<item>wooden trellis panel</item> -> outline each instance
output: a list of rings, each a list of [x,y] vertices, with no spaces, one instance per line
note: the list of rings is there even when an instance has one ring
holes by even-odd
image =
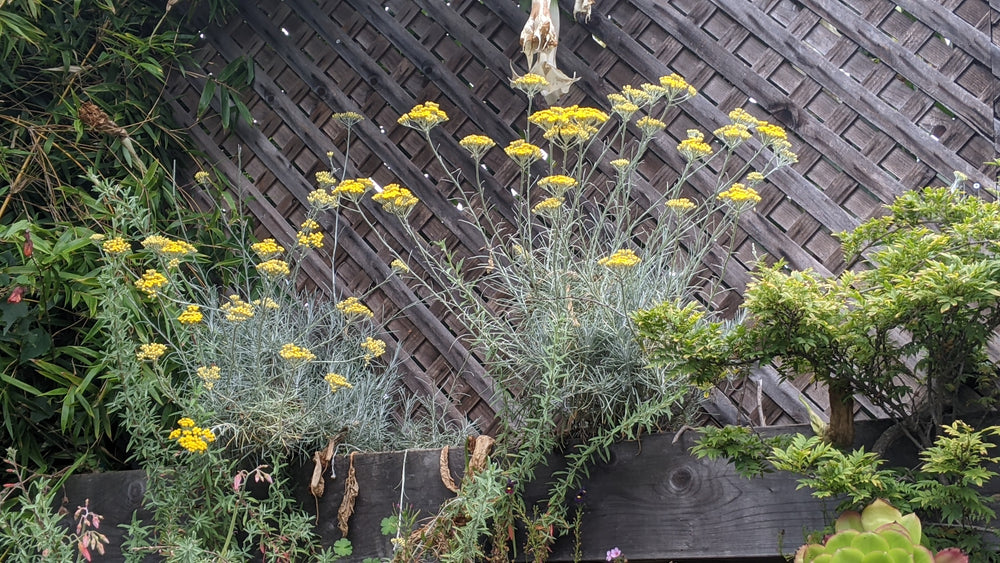
[[[733,290],[723,305],[737,304],[756,254],[785,258],[793,268],[836,274],[846,266],[833,233],[850,229],[906,189],[951,182],[955,170],[966,173],[968,190],[995,189],[995,174],[982,164],[998,155],[998,16],[986,0],[612,0],[597,2],[589,22],[573,21],[570,0],[563,0],[559,68],[581,78],[562,102],[608,108],[606,94],[677,72],[699,89],[699,95],[670,115],[668,130],[653,143],[636,188],[639,206],[656,197],[657,187],[675,178],[682,163],[674,148],[688,129],[715,130],[736,106],[786,127],[800,162],[771,176],[755,213],[743,215],[736,240],[736,263],[725,270],[724,283]],[[355,111],[369,118],[354,128],[348,174],[407,185],[424,203],[409,219],[420,235],[475,257],[483,247],[450,200],[455,192],[418,133],[395,125],[398,117],[420,101],[436,100],[452,119],[431,134],[451,167],[471,170],[472,163],[456,143],[465,134],[486,133],[502,146],[516,138],[527,108],[524,96],[508,87],[511,70],[526,72],[517,39],[528,14],[514,0],[387,0],[262,0],[240,2],[239,12],[223,28],[206,28],[198,59],[206,72],[216,72],[238,56],[253,57],[257,80],[245,97],[256,122],[224,133],[215,118],[196,119],[195,111],[204,81],[192,73],[171,83],[177,119],[190,126],[209,165],[223,172],[260,222],[260,234],[292,241],[316,172],[344,158],[345,130],[330,119],[334,112]],[[338,296],[362,293],[384,282],[367,303],[390,321],[386,337],[405,359],[406,383],[415,392],[434,396],[450,416],[477,419],[488,429],[496,406],[495,389],[477,355],[454,338],[462,329],[442,308],[389,273],[390,248],[406,253],[407,239],[400,227],[369,202],[364,205],[378,223],[377,232],[347,212],[339,216]],[[796,396],[802,391],[823,411],[825,397],[802,381],[782,382],[766,368],[744,388],[731,392],[743,412],[769,424],[807,420]],[[518,169],[496,148],[485,158],[487,189],[500,210],[509,209]],[[306,265],[315,286],[330,288],[329,249]],[[719,399],[712,413],[721,420],[734,420],[738,411]],[[690,184],[691,195],[704,197],[711,179],[696,176]],[[863,402],[861,415],[881,414]]]

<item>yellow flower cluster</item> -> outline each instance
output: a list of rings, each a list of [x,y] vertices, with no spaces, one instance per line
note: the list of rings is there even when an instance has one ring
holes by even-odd
[[[345,196],[356,201],[368,191],[374,187],[374,182],[368,178],[358,178],[356,179],[346,179],[339,183],[336,188],[332,190],[332,195],[335,197]]]
[[[166,285],[168,281],[166,277],[154,269],[147,269],[145,273],[135,282],[137,288],[147,294],[147,296],[152,297],[156,295],[158,289]]]
[[[394,183],[384,187],[382,191],[373,195],[372,200],[382,205],[383,209],[392,213],[402,218],[406,216],[420,200],[410,192],[411,191]]]
[[[118,237],[119,238],[113,238],[103,242],[102,249],[109,254],[123,254],[131,250],[131,245],[122,238]]]
[[[765,177],[762,173],[754,171],[747,174],[746,179],[747,184],[751,186],[758,184],[763,181]]]
[[[336,304],[336,308],[344,314],[348,316],[354,316],[372,318],[374,315],[372,311],[355,297],[350,297]]]
[[[692,129],[687,131],[687,138],[680,143],[677,148],[679,153],[690,162],[710,156],[713,152],[711,146],[704,142],[704,134],[697,130]]]
[[[578,185],[578,181],[570,176],[560,175],[550,175],[542,178],[538,180],[538,186],[549,191],[554,197],[561,198],[570,189]]]
[[[297,232],[297,244],[309,248],[321,248],[323,245],[323,233],[319,231],[320,225],[314,220],[310,218],[305,220],[301,225],[301,230]]]
[[[251,248],[261,259],[266,260],[272,259],[277,257],[284,253],[285,249],[272,238],[268,238],[256,243],[252,244]]]
[[[622,249],[615,252],[609,256],[598,260],[599,265],[615,270],[623,270],[632,268],[641,262],[641,259],[637,256],[635,252],[630,249]]]
[[[733,183],[731,187],[724,191],[719,193],[717,197],[718,199],[731,202],[735,204],[749,203],[752,205],[758,203],[761,199],[760,195],[753,188],[749,188],[741,183]]]
[[[402,261],[398,259],[393,259],[390,264],[391,269],[400,273],[410,273],[410,268]]]
[[[290,275],[290,268],[288,263],[284,261],[276,259],[271,259],[256,265],[256,269],[260,272],[271,278],[283,277]]]
[[[159,235],[152,235],[144,239],[141,243],[143,247],[163,255],[176,256],[182,256],[196,253],[197,249],[192,245],[184,241],[170,239]]]
[[[243,322],[253,317],[255,313],[253,306],[251,304],[244,301],[237,295],[229,295],[229,301],[220,306],[225,315],[226,320],[233,322]]]
[[[666,207],[678,211],[683,211],[692,209],[696,206],[692,201],[687,198],[679,198],[675,199],[670,199],[665,202]]]
[[[345,377],[339,374],[333,373],[327,373],[324,379],[330,386],[331,393],[335,393],[342,388],[353,388],[353,385],[347,381]]]
[[[397,122],[401,125],[425,132],[442,123],[449,119],[446,113],[439,108],[438,104],[429,101],[424,103],[416,105],[411,111],[401,116]]]
[[[297,234],[297,241],[298,245],[310,248],[321,248],[323,245],[323,233],[319,232],[309,232],[299,231]]]
[[[512,87],[525,93],[530,98],[542,91],[549,83],[546,78],[540,75],[532,73],[528,73],[522,76],[515,76],[510,83]]]
[[[203,314],[201,313],[199,305],[190,304],[186,308],[178,317],[178,321],[182,324],[199,324],[203,319]]]
[[[331,118],[349,128],[358,123],[364,119],[362,115],[352,111],[348,111],[346,112],[340,112],[332,114]]]
[[[317,357],[306,348],[298,346],[292,343],[286,343],[279,352],[279,355],[284,359],[294,364],[306,363],[315,359]]]
[[[279,309],[280,305],[270,297],[263,297],[265,298],[255,300],[252,302],[253,306],[258,307],[263,307],[269,309]]]
[[[632,102],[622,94],[618,93],[613,93],[608,95],[608,98],[612,105],[612,112],[620,116],[623,120],[627,120],[636,112],[640,109],[639,106]]]
[[[194,180],[198,183],[203,185],[207,185],[210,180],[210,176],[208,172],[203,171],[199,171],[194,174]]]
[[[534,162],[540,160],[543,156],[541,149],[537,146],[520,139],[511,142],[505,149],[505,153],[521,167],[525,168]]]
[[[714,131],[714,135],[722,140],[729,149],[733,149],[751,137],[751,133],[747,127],[741,124],[734,123],[726,125]]]
[[[775,140],[782,140],[787,141],[787,134],[783,128],[777,125],[765,122],[764,122],[757,126],[757,131],[765,141],[765,143]]]
[[[564,199],[560,197],[549,197],[536,204],[532,210],[535,213],[543,216],[552,214],[562,206]]]
[[[321,187],[329,188],[336,185],[339,181],[328,171],[320,171],[315,174],[315,178]]]
[[[167,346],[159,343],[147,343],[141,345],[136,353],[136,358],[140,361],[155,361],[164,355],[167,350]]]
[[[630,162],[628,159],[620,158],[611,161],[610,164],[620,173],[624,171],[630,164]]]
[[[556,106],[535,112],[529,118],[529,122],[538,126],[545,132],[543,137],[562,147],[567,147],[577,144],[581,144],[589,140],[608,119],[608,115],[602,111],[595,108],[574,106],[562,107]]]
[[[202,366],[197,368],[196,372],[198,377],[203,380],[203,385],[206,390],[212,390],[216,381],[220,379],[221,375],[221,370],[216,364],[211,366]]]
[[[469,152],[473,159],[477,161],[481,160],[485,153],[497,144],[490,138],[483,135],[468,135],[458,142],[459,144]]]
[[[688,84],[684,78],[676,74],[672,74],[668,76],[663,76],[659,78],[659,82],[667,91],[667,97],[672,101],[693,97],[697,94],[697,90],[692,86]]]
[[[364,358],[366,362],[370,362],[373,359],[382,355],[386,352],[386,344],[383,340],[367,337],[365,341],[360,344],[361,348],[366,351]]]
[[[757,127],[761,122],[751,114],[742,108],[736,108],[729,112],[728,117],[732,123],[742,125],[749,128],[752,127]]]
[[[666,128],[666,123],[660,120],[646,116],[638,120],[636,124],[646,137],[650,137]]]
[[[622,88],[621,94],[624,98],[635,105],[640,106],[651,104],[652,101],[647,93],[644,89],[635,87],[630,85],[627,85]]]
[[[307,201],[312,208],[319,210],[325,210],[335,208],[339,205],[338,198],[323,188],[315,189],[307,195]]]
[[[180,446],[193,453],[203,453],[207,451],[208,444],[213,442],[217,439],[211,430],[202,428],[195,425],[194,421],[188,417],[184,417],[177,421],[179,428],[173,430],[169,435],[169,439],[176,440]]]

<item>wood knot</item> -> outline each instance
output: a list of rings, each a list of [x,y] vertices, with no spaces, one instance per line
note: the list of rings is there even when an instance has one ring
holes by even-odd
[[[667,483],[668,487],[672,493],[682,493],[688,491],[692,486],[695,480],[694,474],[690,468],[685,465],[670,472],[667,479]]]

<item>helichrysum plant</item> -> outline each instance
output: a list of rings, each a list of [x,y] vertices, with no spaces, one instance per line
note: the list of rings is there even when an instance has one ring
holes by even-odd
[[[515,518],[527,520],[533,557],[543,557],[554,537],[572,529],[565,502],[579,487],[593,458],[604,453],[611,442],[683,415],[692,405],[692,385],[677,365],[651,366],[641,348],[631,314],[665,301],[688,302],[700,297],[710,301],[719,284],[704,288],[700,276],[710,249],[730,242],[737,219],[762,199],[757,190],[771,172],[796,160],[784,131],[739,109],[730,112],[728,123],[711,133],[691,129],[677,147],[685,165],[677,181],[658,190],[650,204],[637,209],[633,198],[639,179],[637,172],[648,144],[664,130],[670,110],[697,92],[679,75],[663,76],[657,83],[626,87],[608,96],[610,112],[594,107],[550,107],[532,112],[530,103],[545,78],[529,74],[512,80],[512,86],[528,94],[529,108],[521,139],[494,139],[475,133],[459,140],[475,166],[463,175],[437,151],[430,132],[450,119],[435,102],[421,103],[400,117],[397,124],[417,131],[431,146],[447,179],[460,188],[456,205],[481,238],[482,255],[468,256],[440,241],[428,241],[405,220],[420,200],[409,189],[390,183],[371,198],[399,219],[416,244],[410,259],[419,264],[422,275],[409,277],[435,295],[468,329],[467,338],[482,352],[490,377],[498,385],[503,403],[499,415],[503,430],[497,444],[502,480],[513,490],[498,503],[477,508],[495,513],[497,544],[504,544],[505,525]],[[499,221],[480,176],[481,160],[491,150],[502,150],[520,169],[512,221]],[[546,454],[569,438],[583,441],[568,452],[569,467],[557,475],[545,506],[532,515],[520,499],[521,485],[530,479]],[[684,188],[691,175],[712,170],[717,180],[710,193],[692,196]],[[467,549],[436,554],[444,559],[482,558],[475,536],[455,541]],[[733,157],[735,149],[752,144],[752,156],[747,162]],[[480,533],[469,525],[461,533]],[[486,486],[477,477],[470,486]]]

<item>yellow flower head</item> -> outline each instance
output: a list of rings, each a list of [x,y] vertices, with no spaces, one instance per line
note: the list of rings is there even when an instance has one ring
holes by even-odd
[[[750,128],[757,127],[761,122],[743,108],[736,108],[729,112],[728,117],[733,124],[738,124]]]
[[[636,124],[638,126],[645,136],[650,137],[666,128],[666,123],[660,120],[646,116],[638,120]]]
[[[634,87],[630,85],[626,85],[622,90],[621,93],[628,101],[638,106],[646,105],[651,103],[651,100],[649,96],[643,89]]]
[[[787,141],[787,133],[783,128],[777,125],[765,122],[763,122],[757,126],[757,131],[765,145],[772,145],[778,141]]]
[[[438,104],[429,101],[424,103],[416,105],[411,111],[401,116],[398,120],[398,124],[421,131],[426,132],[449,119],[446,113],[439,108]]]
[[[413,195],[411,191],[394,183],[386,186],[381,191],[372,196],[372,200],[382,205],[383,209],[396,215],[399,217],[404,218],[420,200]]]
[[[747,187],[741,183],[733,183],[731,187],[724,191],[720,192],[717,196],[718,199],[738,205],[747,203],[751,206],[761,201],[760,195],[752,188]]]
[[[684,158],[690,162],[709,157],[713,152],[711,146],[704,142],[704,136],[700,131],[694,130],[687,130],[688,138],[682,141],[677,147],[678,151]]]
[[[285,249],[272,238],[268,238],[256,243],[252,244],[251,248],[261,259],[266,260],[272,259],[277,257],[284,253]]]
[[[665,202],[666,207],[676,211],[684,211],[692,209],[696,206],[692,201],[687,198],[678,198],[676,199],[670,199]]]
[[[358,300],[356,297],[350,297],[336,304],[336,308],[344,314],[348,316],[353,316],[367,318],[372,318],[374,315],[372,311]]]
[[[682,77],[676,74],[672,74],[668,76],[664,76],[659,78],[660,85],[667,89],[667,97],[670,102],[680,101],[694,96],[698,93],[695,88],[687,83]]]
[[[393,259],[390,264],[391,269],[397,272],[402,273],[410,273],[410,269],[403,261],[398,259]]]
[[[210,181],[210,176],[208,172],[202,171],[197,171],[194,176],[194,180],[198,183],[203,185],[207,185]]]
[[[475,161],[480,161],[487,151],[496,145],[494,141],[488,137],[483,135],[468,135],[458,143],[469,152]]]
[[[609,119],[608,115],[602,111],[595,108],[574,106],[568,107],[552,107],[533,113],[529,118],[529,122],[538,126],[545,132],[544,137],[564,147],[585,142],[597,133],[599,127]]]
[[[641,262],[641,260],[632,249],[622,249],[615,252],[609,256],[598,260],[598,264],[613,270],[624,270],[632,268]]]
[[[180,256],[197,253],[197,249],[192,245],[184,241],[170,239],[159,235],[152,235],[144,239],[141,243],[143,247],[165,256]]]
[[[553,175],[544,177],[538,180],[538,186],[543,188],[550,192],[555,197],[559,198],[563,197],[568,190],[578,185],[578,181],[570,176],[560,175]]]
[[[323,245],[323,233],[319,232],[299,231],[297,234],[297,245],[309,248],[321,248]]]
[[[754,171],[747,174],[746,179],[746,183],[751,187],[758,184],[763,181],[765,177],[762,173]]]
[[[154,269],[148,269],[135,283],[136,287],[150,297],[155,296],[159,288],[164,287],[168,282],[166,277]]]
[[[328,171],[324,170],[316,173],[315,175],[317,183],[322,187],[326,188],[330,188],[338,184],[338,180]]]
[[[349,128],[365,119],[362,115],[351,111],[341,112],[332,114],[331,118],[336,121]]]
[[[535,213],[540,215],[547,216],[554,214],[562,206],[564,199],[560,197],[549,197],[536,204],[532,210]]]
[[[221,378],[221,370],[216,364],[211,366],[202,366],[197,368],[196,373],[199,378],[202,379],[204,387],[207,391],[213,389],[215,382]]]
[[[270,278],[284,277],[290,275],[290,268],[288,263],[282,260],[276,259],[271,259],[256,265],[256,269]]]
[[[181,447],[192,453],[206,453],[208,445],[216,440],[214,433],[208,429],[204,429],[196,425],[192,419],[185,417],[178,420],[178,428],[174,429],[169,435],[169,440],[176,440]]]
[[[360,344],[361,348],[366,351],[364,361],[369,362],[373,359],[382,355],[386,352],[386,346],[385,342],[379,339],[375,339],[371,337],[367,337],[365,341]]]
[[[324,379],[330,386],[331,393],[334,393],[338,391],[342,388],[353,388],[353,385],[347,381],[345,377],[339,374],[333,373],[327,373]]]
[[[336,197],[345,196],[356,201],[370,189],[374,187],[373,181],[368,178],[359,178],[357,179],[346,179],[338,184],[336,188],[332,190],[332,195]]]
[[[122,238],[116,237],[103,242],[102,248],[106,253],[114,255],[117,254],[123,254],[131,251],[131,245]]]
[[[645,83],[639,86],[648,98],[651,105],[655,103],[667,95],[668,91],[664,86]]]
[[[227,321],[239,323],[247,320],[253,317],[255,313],[254,307],[251,304],[244,301],[237,295],[230,295],[228,301],[221,306],[221,310],[225,313],[225,318]]]
[[[178,321],[182,324],[199,324],[203,319],[203,315],[200,311],[200,306],[192,304],[187,306],[185,310],[178,316]]]
[[[292,343],[288,343],[283,346],[279,352],[280,357],[293,364],[299,364],[306,363],[315,359],[317,357],[306,348],[298,346]]]
[[[526,93],[529,98],[533,97],[550,84],[543,76],[533,73],[529,73],[522,76],[515,76],[510,82],[511,87]]]
[[[714,135],[720,138],[729,149],[733,149],[751,137],[751,133],[745,125],[734,123],[722,127],[714,131]]]
[[[314,190],[307,195],[307,201],[311,207],[317,210],[325,210],[335,208],[339,205],[338,197],[334,195],[325,189],[321,188]]]
[[[252,303],[254,307],[263,307],[267,309],[275,310],[280,308],[280,305],[273,299],[269,297],[263,297],[265,298],[254,300]]]
[[[521,167],[526,168],[536,161],[540,160],[543,156],[541,149],[537,146],[520,139],[511,142],[505,149],[505,153]]]
[[[621,158],[619,159],[611,160],[610,164],[615,168],[617,172],[621,173],[630,165],[630,161],[627,159]]]
[[[155,361],[164,355],[167,350],[167,346],[159,343],[147,343],[141,345],[136,353],[136,358],[140,361]]]

